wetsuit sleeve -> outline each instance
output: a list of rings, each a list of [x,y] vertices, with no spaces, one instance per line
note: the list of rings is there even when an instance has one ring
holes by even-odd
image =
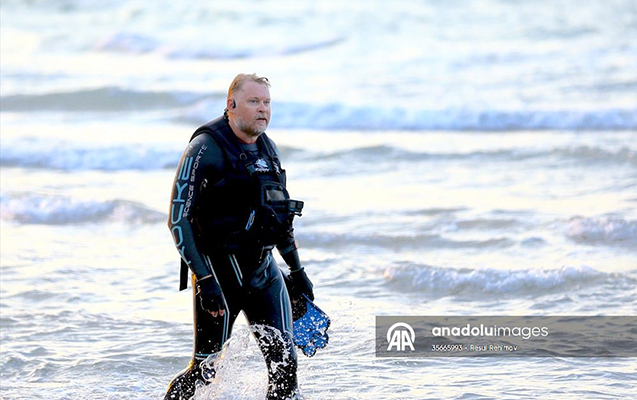
[[[300,259],[298,253],[298,248],[294,236],[293,229],[291,226],[285,239],[279,243],[276,246],[280,254],[288,266],[290,271],[294,271],[302,269]]]
[[[201,134],[189,143],[180,160],[175,177],[172,190],[168,226],[171,231],[175,244],[183,260],[188,266],[198,280],[208,277],[213,273],[211,267],[202,253],[198,250],[194,220],[194,214],[197,209],[200,196],[200,189],[206,180],[212,177],[220,175],[223,167],[223,152],[209,134]]]

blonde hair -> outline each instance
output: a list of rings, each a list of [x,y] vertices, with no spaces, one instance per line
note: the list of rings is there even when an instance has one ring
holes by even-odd
[[[250,81],[265,85],[269,88],[270,84],[268,78],[264,77],[258,77],[255,73],[251,74],[247,74],[241,73],[236,76],[230,85],[228,92],[228,99],[233,98],[234,93],[242,88],[245,82]]]

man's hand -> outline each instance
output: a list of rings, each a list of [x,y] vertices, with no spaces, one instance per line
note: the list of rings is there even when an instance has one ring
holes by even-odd
[[[299,270],[294,271],[289,274],[292,284],[292,297],[297,298],[304,294],[311,300],[314,300],[313,285],[307,276],[303,268]]]
[[[220,316],[224,316],[225,312],[225,300],[222,293],[211,275],[202,279],[197,280],[197,285],[199,289],[198,294],[201,307],[208,312],[214,317]]]

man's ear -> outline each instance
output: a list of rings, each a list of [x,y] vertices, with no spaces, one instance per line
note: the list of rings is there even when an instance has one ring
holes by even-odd
[[[236,108],[236,103],[234,99],[230,98],[228,98],[226,102],[226,107],[228,110]]]

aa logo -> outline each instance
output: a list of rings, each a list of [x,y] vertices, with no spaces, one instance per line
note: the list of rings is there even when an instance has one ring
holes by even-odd
[[[414,348],[413,344],[415,340],[415,333],[413,329],[409,324],[403,322],[399,322],[394,324],[388,329],[387,334],[387,340],[389,344],[387,350],[387,351],[391,351],[394,346],[397,351],[405,351],[408,346],[412,352]]]

